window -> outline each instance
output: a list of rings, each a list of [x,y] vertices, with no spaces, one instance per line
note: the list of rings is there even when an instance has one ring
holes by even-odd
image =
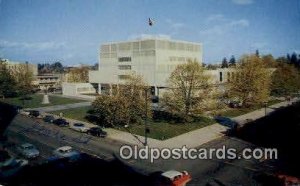
[[[120,75],[118,76],[119,80],[126,80],[130,78],[130,76],[128,75]]]
[[[120,65],[118,66],[119,70],[131,70],[131,65]]]
[[[220,79],[219,79],[221,83],[223,80],[223,73],[221,72],[219,72],[220,76]]]
[[[121,57],[117,59],[119,60],[117,61],[122,62],[130,62],[131,61],[131,57]]]

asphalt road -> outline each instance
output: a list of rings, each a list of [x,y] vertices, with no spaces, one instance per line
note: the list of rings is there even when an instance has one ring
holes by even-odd
[[[181,171],[186,170],[191,174],[193,179],[188,185],[209,185],[208,182],[212,185],[261,185],[257,178],[257,175],[266,174],[272,174],[277,171],[273,166],[274,161],[268,160],[241,159],[229,160],[228,159],[218,160],[214,156],[212,159],[178,160],[169,159],[169,160],[158,159],[154,163],[150,163],[149,160],[122,160],[126,164],[143,174],[147,175],[157,171],[176,170]],[[50,157],[54,149],[64,145],[69,145],[80,151],[99,157],[105,160],[111,160],[114,158],[113,154],[119,155],[119,148],[124,144],[114,141],[95,137],[77,132],[69,129],[56,126],[52,124],[45,123],[38,119],[28,118],[23,116],[17,115],[8,128],[7,133],[8,138],[11,144],[18,144],[26,142],[29,142],[37,146],[41,153],[41,158],[32,162],[33,163],[38,163]],[[225,137],[220,139],[212,141],[199,147],[208,149],[213,148],[220,148],[224,145],[237,149],[238,152],[245,148],[255,148],[256,146],[250,143],[234,138]],[[14,152],[14,147],[13,145],[7,148],[12,152]]]

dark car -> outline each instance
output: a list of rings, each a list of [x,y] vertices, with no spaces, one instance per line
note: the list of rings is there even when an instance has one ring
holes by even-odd
[[[91,128],[86,132],[89,134],[94,136],[103,137],[103,138],[107,136],[107,132],[103,131],[101,128],[97,127],[93,127]]]
[[[69,123],[64,119],[59,118],[59,119],[54,120],[53,123],[57,125],[62,127],[67,126],[69,126]]]
[[[220,116],[216,116],[214,119],[220,124],[224,126],[229,127],[231,129],[235,130],[237,127],[238,123],[227,117]]]
[[[54,116],[50,115],[46,115],[43,119],[43,121],[51,123],[55,120]]]
[[[41,115],[39,111],[35,110],[30,110],[29,112],[29,116],[34,117],[41,117]]]
[[[232,101],[229,103],[229,107],[232,108],[240,108],[242,106],[241,103],[242,102],[236,101]]]

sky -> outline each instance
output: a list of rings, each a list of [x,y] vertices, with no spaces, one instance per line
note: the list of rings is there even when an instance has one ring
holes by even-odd
[[[109,42],[130,40],[145,35],[163,35],[174,39],[202,43],[203,47],[203,63],[219,63],[225,56],[228,60],[233,54],[237,58],[244,54],[254,53],[257,48],[261,54],[271,54],[275,57],[284,56],[288,53],[296,52],[300,55],[300,0],[203,0],[199,1],[191,0],[42,0],[0,0],[0,57],[17,61],[28,61],[34,63],[42,63],[60,61],[65,65],[86,64],[96,64],[99,60],[99,49],[101,44]],[[149,17],[154,20],[154,24],[151,28],[147,22]]]

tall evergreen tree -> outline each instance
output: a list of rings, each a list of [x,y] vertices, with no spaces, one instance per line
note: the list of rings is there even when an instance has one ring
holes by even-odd
[[[228,63],[226,58],[227,57],[223,58],[221,68],[228,68]]]
[[[257,48],[255,54],[257,57],[260,57],[259,50]]]
[[[297,65],[297,60],[298,62],[297,55],[294,51],[294,53],[292,55],[290,60],[291,64],[295,65],[296,67]]]
[[[288,63],[291,63],[291,58],[290,54],[287,54],[287,59]]]
[[[232,55],[230,61],[229,62],[229,66],[236,66],[236,60],[234,56],[235,55]]]

